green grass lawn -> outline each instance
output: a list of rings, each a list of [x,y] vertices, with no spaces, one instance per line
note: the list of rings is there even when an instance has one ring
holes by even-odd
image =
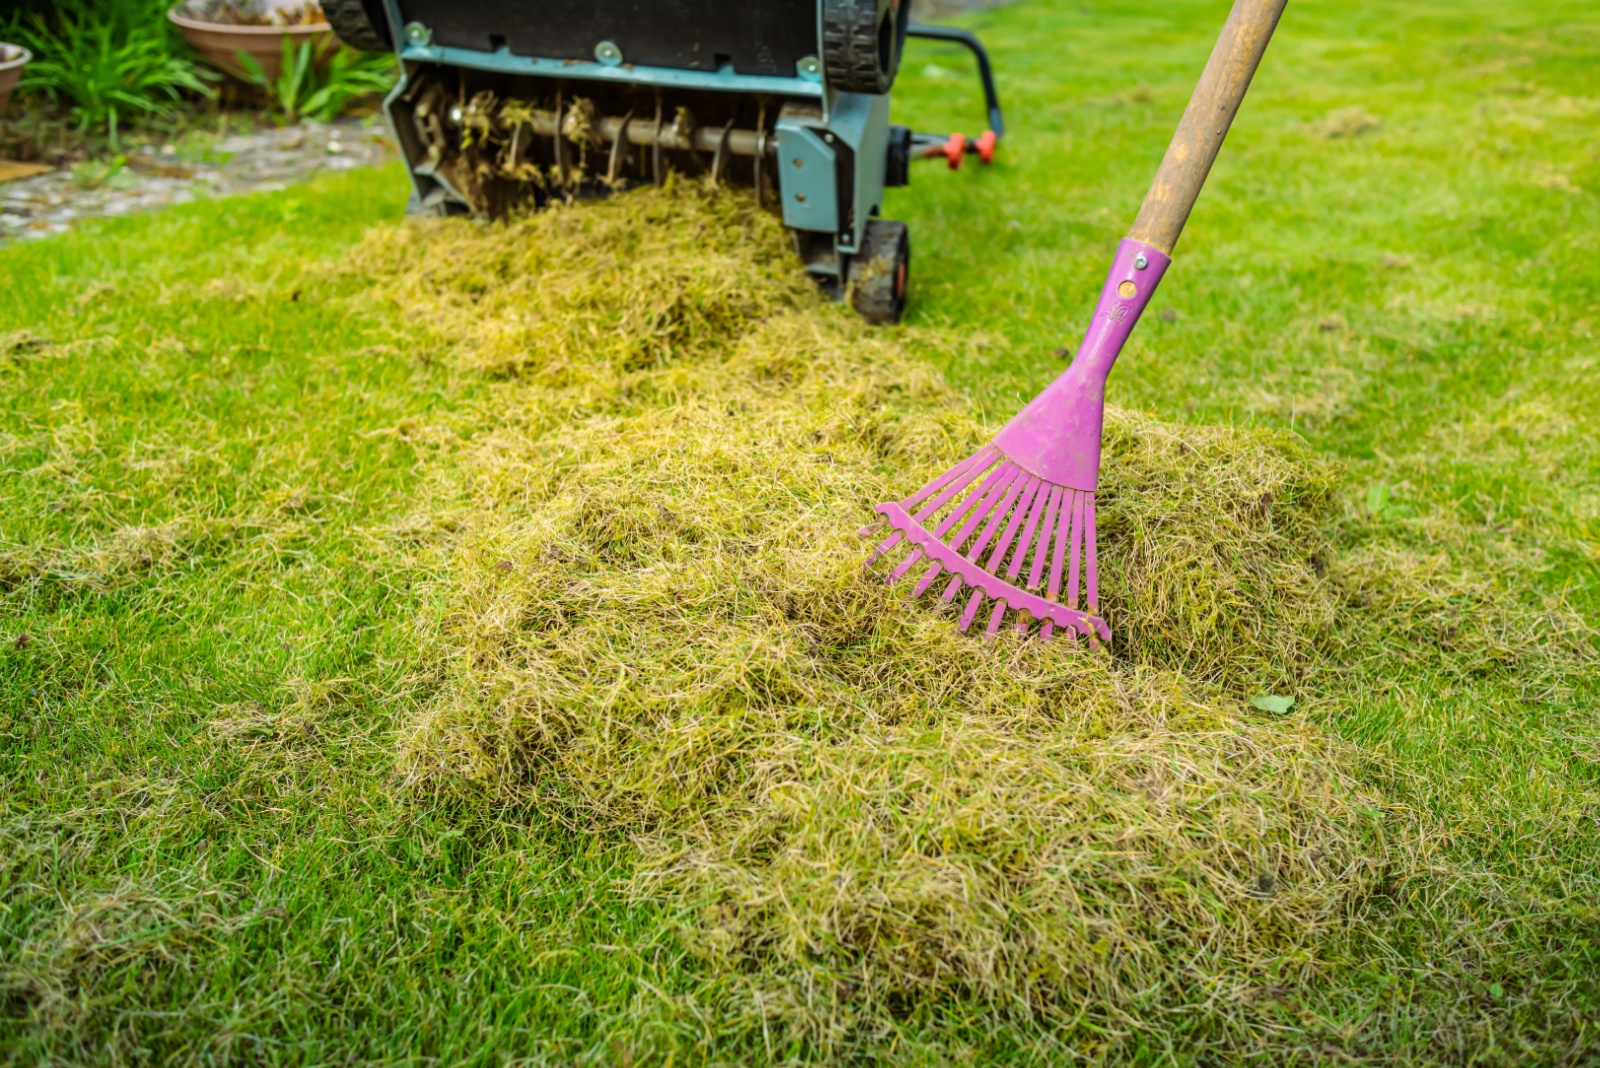
[[[521,811],[426,800],[401,777],[396,734],[438,681],[432,622],[446,602],[449,515],[417,522],[423,484],[451,462],[447,443],[494,427],[509,383],[437,358],[437,343],[338,269],[366,229],[400,217],[406,181],[394,168],[341,176],[287,192],[193,205],[0,250],[0,1053],[10,1063],[725,1063],[815,1059],[817,1051],[708,1010],[723,979],[675,943],[661,914],[621,893],[634,857],[623,840],[574,836]],[[1591,3],[1400,2],[1366,8],[1302,0],[1291,6],[1155,303],[1112,379],[1111,400],[1176,421],[1287,426],[1347,470],[1333,535],[1341,553],[1407,554],[1443,610],[1497,596],[1507,623],[1493,655],[1469,664],[1449,655],[1449,633],[1391,635],[1382,598],[1342,623],[1373,636],[1358,692],[1301,694],[1310,722],[1372,755],[1364,773],[1423,834],[1443,878],[1435,891],[1366,902],[1369,943],[1252,1009],[1250,1041],[1220,1037],[1236,1005],[1139,1006],[1157,1023],[1130,1038],[1087,1005],[1076,1026],[1007,1025],[960,1001],[917,1010],[859,1057],[908,1062],[1062,1063],[1068,1053],[1135,1063],[1215,1063],[1253,1053],[1264,1062],[1587,1063],[1600,1055],[1600,691],[1588,663],[1545,656],[1572,619],[1600,622],[1600,21]],[[915,322],[965,337],[943,370],[994,419],[1011,412],[1061,368],[1158,160],[1228,6],[1223,2],[1038,3],[967,18],[992,47],[1012,130],[993,169],[921,168],[885,210],[913,227]],[[961,55],[917,44],[895,93],[899,122],[975,132],[981,104]]]

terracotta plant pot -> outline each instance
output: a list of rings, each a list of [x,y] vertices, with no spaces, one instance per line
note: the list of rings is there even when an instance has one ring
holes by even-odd
[[[201,21],[182,13],[181,3],[168,10],[168,17],[189,44],[207,61],[222,71],[242,80],[249,80],[237,61],[236,53],[241,51],[255,59],[269,80],[276,80],[281,69],[284,39],[289,38],[297,50],[301,42],[310,41],[315,55],[324,61],[339,44],[326,22],[307,25],[273,26],[235,25]]]
[[[31,53],[27,49],[10,44],[0,43],[0,113],[3,113],[11,95],[21,76],[23,67],[32,59]]]

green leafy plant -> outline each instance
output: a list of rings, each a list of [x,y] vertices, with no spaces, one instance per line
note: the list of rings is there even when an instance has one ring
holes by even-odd
[[[115,149],[123,121],[135,117],[170,117],[186,92],[209,97],[213,92],[203,79],[207,76],[189,60],[171,50],[160,9],[145,0],[66,0],[55,5],[51,18],[36,15],[17,27],[18,41],[34,52],[35,60],[27,67],[20,87],[69,104],[80,131],[102,128]]]
[[[336,117],[355,99],[371,94],[385,92],[394,84],[394,61],[391,55],[376,55],[338,48],[327,54],[328,45],[317,47],[307,40],[296,44],[286,36],[284,40],[281,67],[276,78],[271,78],[254,58],[241,51],[236,53],[236,58],[250,82],[266,91],[277,118],[290,124],[304,118],[326,122]]]
[[[74,163],[71,168],[72,179],[81,187],[87,189],[95,189],[104,187],[117,188],[125,185],[136,179],[127,168],[127,157],[119,153],[108,159],[92,159]]]

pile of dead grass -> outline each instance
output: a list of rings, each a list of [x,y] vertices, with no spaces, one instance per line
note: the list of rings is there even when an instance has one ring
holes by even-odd
[[[745,496],[758,467],[810,485],[816,501],[847,517],[815,528],[815,536],[855,560],[857,549],[839,538],[873,516],[869,508],[964,457],[992,433],[916,354],[949,343],[936,333],[872,331],[837,308],[823,306],[775,222],[739,199],[679,190],[547,211],[499,228],[454,221],[373,232],[358,256],[358,269],[378,281],[377,293],[431,326],[463,366],[518,381],[517,412],[494,431],[501,444],[478,449],[473,470],[491,497],[506,477],[527,482],[515,495],[536,511],[525,489],[551,500],[571,500],[598,460],[673,464],[654,449],[711,426],[739,467],[720,472],[733,499]],[[1314,664],[1333,620],[1335,601],[1319,577],[1328,553],[1322,527],[1338,474],[1287,433],[1219,427],[1178,427],[1114,409],[1109,416],[1100,526],[1106,615],[1116,620],[1116,655],[1126,662],[1176,668],[1195,679],[1231,685],[1292,680]],[[691,507],[704,474],[680,464],[661,478],[625,478],[621,500],[647,489],[667,514]],[[696,535],[664,528],[654,532],[660,551],[681,551]],[[804,479],[792,461],[844,464],[826,477]],[[654,524],[640,521],[610,539],[631,545]],[[756,513],[746,533],[766,543],[771,533]],[[712,528],[736,514],[705,509]],[[605,443],[615,428],[631,436],[623,447]],[[616,485],[597,495],[597,507],[610,508]]]
[[[1093,658],[1063,642],[975,641],[863,575],[855,531],[876,501],[901,495],[987,438],[958,397],[910,349],[938,342],[907,331],[873,331],[820,302],[794,267],[779,227],[741,201],[681,189],[556,210],[500,227],[449,221],[370,237],[355,267],[440,335],[464,365],[510,377],[492,428],[461,444],[422,505],[463,523],[449,566],[442,677],[435,698],[404,736],[404,763],[420,788],[522,803],[575,828],[626,835],[641,850],[634,891],[668,903],[685,941],[747,988],[762,1014],[831,1043],[951,996],[980,996],[1025,1015],[1050,1016],[1088,998],[1129,1026],[1137,999],[1189,1002],[1311,972],[1375,887],[1390,854],[1376,801],[1360,796],[1330,743],[1299,721],[1251,712],[1240,698],[1301,676],[1316,663],[1338,606],[1317,568],[1333,474],[1285,436],[1234,429],[1183,429],[1113,412],[1101,534],[1118,658]]]

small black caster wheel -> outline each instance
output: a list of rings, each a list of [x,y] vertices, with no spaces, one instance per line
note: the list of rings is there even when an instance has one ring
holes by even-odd
[[[847,293],[852,306],[869,324],[884,325],[899,323],[905,309],[910,255],[909,230],[904,223],[873,218],[867,223],[860,251],[852,258],[848,271]]]

